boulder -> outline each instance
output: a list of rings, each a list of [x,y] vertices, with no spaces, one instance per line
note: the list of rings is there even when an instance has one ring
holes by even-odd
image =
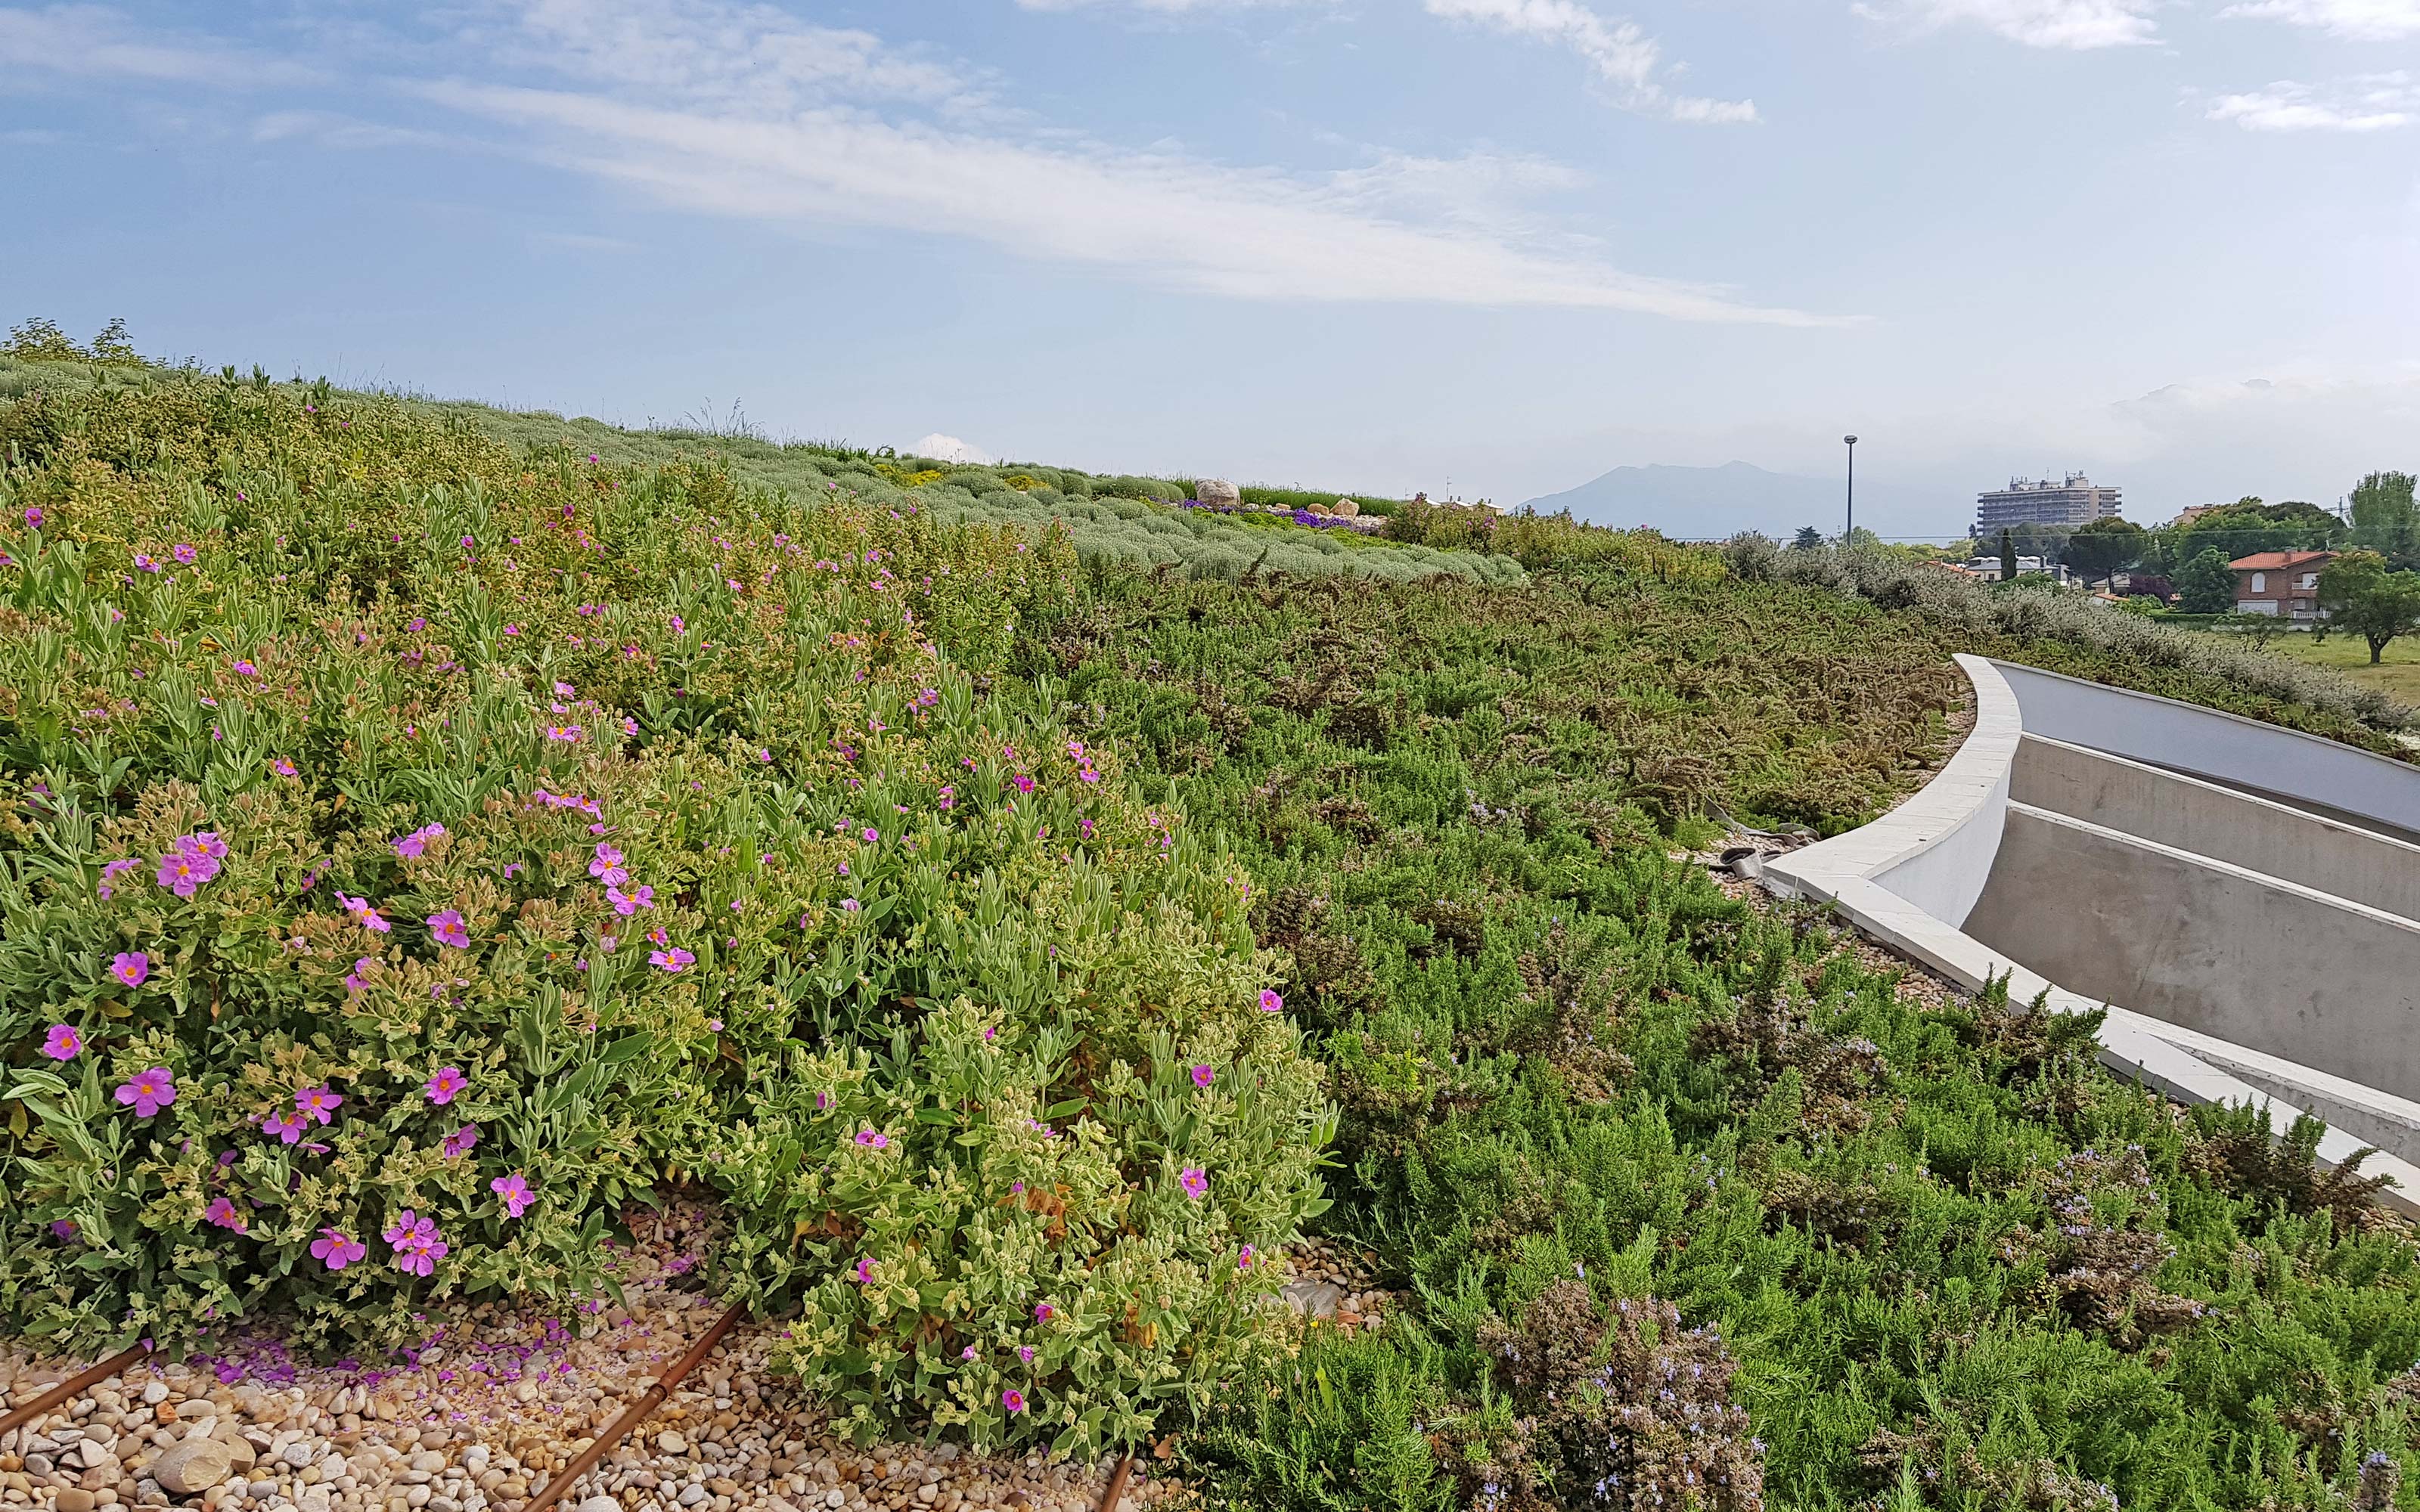
[[[1356,501],[1348,499],[1338,499],[1332,506],[1332,511],[1336,516],[1348,518],[1359,517],[1360,507]]]
[[[151,1466],[151,1476],[173,1496],[194,1495],[225,1481],[233,1471],[233,1456],[229,1446],[224,1440],[205,1435],[194,1435],[167,1447]]]
[[[1213,505],[1236,505],[1241,502],[1239,490],[1232,482],[1216,479],[1204,479],[1196,481],[1195,496],[1202,503]]]

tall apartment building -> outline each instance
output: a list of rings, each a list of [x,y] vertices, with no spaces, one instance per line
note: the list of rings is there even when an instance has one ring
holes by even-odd
[[[2030,524],[2078,527],[2101,518],[2118,517],[2121,512],[2121,490],[2117,486],[2095,486],[2083,473],[2069,473],[2063,481],[2011,479],[2007,488],[1978,493],[1975,538],[1994,541],[2004,527]]]

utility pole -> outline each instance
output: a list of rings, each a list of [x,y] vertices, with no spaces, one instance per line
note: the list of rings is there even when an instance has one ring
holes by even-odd
[[[1846,523],[1842,542],[1844,548],[1850,545],[1854,532],[1854,449],[1859,438],[1850,433],[1843,438],[1848,449],[1847,499]]]

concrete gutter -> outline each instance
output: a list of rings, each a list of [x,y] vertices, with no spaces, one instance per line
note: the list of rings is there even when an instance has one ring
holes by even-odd
[[[2420,1129],[2420,1103],[2071,993],[1965,933],[1961,928],[1989,882],[2006,823],[2012,769],[2027,726],[2010,674],[2055,677],[1962,654],[1955,658],[1976,689],[1977,725],[1940,774],[1894,810],[1864,827],[1765,862],[1764,884],[1779,894],[1828,904],[1861,932],[1973,992],[2005,978],[2011,1002],[2040,1001],[2050,1011],[2075,1013],[2109,1008],[2100,1034],[2101,1060],[2110,1069],[2183,1103],[2265,1105],[2273,1128],[2281,1132],[2306,1112],[2329,1123],[2318,1155],[2331,1168],[2376,1142],[2412,1150]],[[2362,1170],[2392,1178],[2381,1198],[2405,1215],[2420,1217],[2420,1166],[2382,1151],[2365,1160]],[[2091,739],[2096,726],[2074,693],[2058,687],[2048,698],[2061,740]],[[2132,741],[2144,748],[2177,754],[2172,739]],[[2252,741],[2263,767],[2275,758],[2267,741]],[[2366,800],[2393,799],[2373,782],[2358,795]],[[2148,713],[2133,709],[2134,724],[2156,724]],[[2331,742],[2311,742],[2382,763]]]

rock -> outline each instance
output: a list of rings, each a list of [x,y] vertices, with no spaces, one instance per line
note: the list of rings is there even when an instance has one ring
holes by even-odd
[[[164,1381],[155,1379],[146,1384],[141,1394],[141,1399],[146,1405],[156,1406],[165,1402],[170,1394],[170,1388]]]
[[[684,1507],[693,1507],[709,1499],[711,1494],[704,1485],[692,1482],[685,1485],[676,1499],[679,1504]]]
[[[444,1456],[432,1449],[426,1449],[411,1456],[409,1464],[411,1469],[431,1474],[443,1471],[447,1467]]]
[[[331,1512],[333,1502],[333,1491],[325,1485],[313,1485],[301,1489],[296,1494],[295,1504],[299,1512]]]
[[[587,1498],[579,1504],[576,1512],[624,1512],[620,1504],[613,1496],[600,1494]]]
[[[1360,508],[1357,502],[1349,499],[1338,499],[1332,506],[1332,513],[1338,517],[1349,518],[1359,517]]]
[[[277,1458],[287,1466],[299,1470],[310,1465],[318,1458],[322,1445],[317,1441],[305,1438],[288,1443],[278,1451]]]
[[[840,1508],[845,1504],[846,1495],[836,1488],[827,1491],[824,1500],[825,1505],[830,1508]]]
[[[88,1437],[71,1449],[68,1457],[71,1461],[86,1471],[108,1469],[115,1470],[117,1466],[116,1455],[109,1443]]]
[[[1195,496],[1202,504],[1234,506],[1241,502],[1239,490],[1233,484],[1225,480],[1205,479],[1195,482]]]
[[[58,1512],[93,1512],[96,1503],[92,1492],[77,1488],[67,1488],[59,1490],[55,1505]]]
[[[167,1448],[153,1464],[151,1473],[163,1489],[178,1496],[196,1494],[225,1481],[234,1469],[232,1451],[223,1440],[197,1434]]]
[[[676,1456],[685,1455],[688,1451],[688,1443],[681,1434],[667,1430],[658,1434],[654,1442],[658,1450],[663,1454]]]
[[[1324,1319],[1334,1317],[1344,1296],[1343,1289],[1330,1282],[1296,1281],[1286,1284],[1281,1294],[1286,1304],[1295,1314]]]

